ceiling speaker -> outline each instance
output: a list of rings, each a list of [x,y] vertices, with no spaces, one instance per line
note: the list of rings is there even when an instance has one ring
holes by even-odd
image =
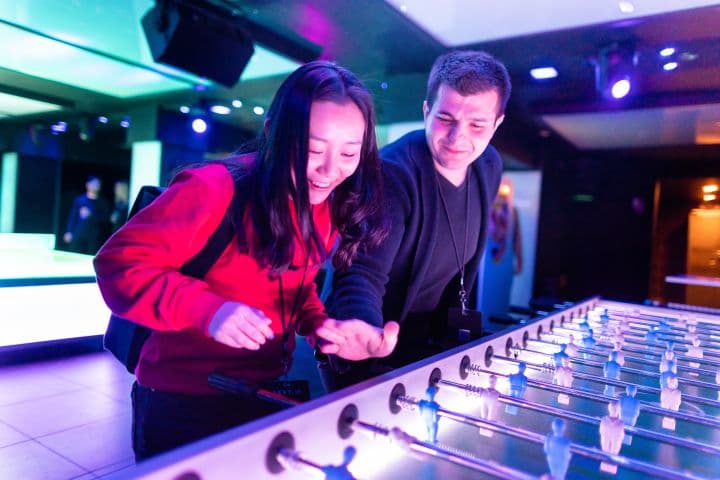
[[[242,29],[212,12],[197,8],[189,2],[177,2],[170,0],[161,1],[142,18],[142,24],[153,58],[157,62],[179,68],[193,74],[207,78],[230,88],[236,84],[254,52],[253,42],[248,33]]]

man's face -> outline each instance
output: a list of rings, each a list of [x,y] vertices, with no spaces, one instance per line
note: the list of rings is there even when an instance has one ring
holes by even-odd
[[[456,173],[464,173],[468,167],[486,148],[497,128],[503,120],[504,116],[498,117],[500,99],[496,89],[467,96],[462,95],[446,84],[441,84],[432,108],[425,102],[423,106],[427,142],[436,167],[440,173],[452,171]]]

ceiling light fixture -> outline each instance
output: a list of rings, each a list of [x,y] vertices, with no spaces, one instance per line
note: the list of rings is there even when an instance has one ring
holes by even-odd
[[[550,66],[544,67],[538,67],[530,69],[530,74],[534,79],[539,80],[555,78],[558,76],[558,72],[554,67]]]
[[[253,109],[253,111],[256,115],[260,116],[264,114],[265,111],[263,107],[259,106],[255,106]]]
[[[667,47],[660,50],[659,55],[663,57],[668,57],[672,55],[677,51],[674,47]]]
[[[629,14],[634,12],[635,10],[634,4],[628,1],[619,1],[618,4],[619,9],[622,13]]]
[[[596,89],[603,97],[616,100],[626,97],[632,89],[635,66],[637,65],[637,54],[632,42],[626,42],[622,43],[614,43],[600,49],[598,56],[592,59],[595,67],[596,79]]]
[[[670,71],[674,70],[678,67],[678,63],[676,62],[668,62],[664,64],[662,68],[666,71]]]
[[[210,107],[210,111],[216,114],[222,115],[226,115],[230,114],[231,110],[230,108],[224,105],[213,105]]]
[[[237,99],[236,99],[232,101],[232,106],[235,108],[240,108],[243,106],[243,102],[241,100]]]

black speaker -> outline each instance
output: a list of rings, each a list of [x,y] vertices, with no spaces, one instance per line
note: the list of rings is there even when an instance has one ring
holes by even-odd
[[[143,17],[142,23],[149,46],[155,61],[176,67],[199,76],[205,77],[223,85],[231,87],[236,84],[254,52],[253,43],[248,33],[229,22],[220,16],[197,8],[189,2],[177,2],[170,0],[161,1]]]

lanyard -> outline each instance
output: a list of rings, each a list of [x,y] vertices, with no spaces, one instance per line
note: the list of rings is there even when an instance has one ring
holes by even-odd
[[[466,315],[468,311],[468,296],[464,286],[465,265],[467,256],[467,252],[469,216],[469,201],[470,183],[472,170],[469,166],[465,181],[466,192],[465,211],[466,215],[465,226],[465,235],[462,260],[461,260],[457,243],[452,223],[444,194],[441,186],[438,172],[435,170],[436,181],[440,195],[442,205],[448,224],[455,255],[460,275],[460,285],[459,296],[462,315]]]
[[[297,317],[297,312],[301,295],[305,285],[305,280],[308,268],[309,260],[309,253],[305,261],[301,282],[294,299],[291,311],[286,324],[285,310],[284,291],[282,279],[282,273],[278,278],[279,288],[281,324],[283,329],[282,336],[282,355],[283,375],[287,374],[289,369],[289,350],[288,346],[290,335],[294,330],[293,317]]]

